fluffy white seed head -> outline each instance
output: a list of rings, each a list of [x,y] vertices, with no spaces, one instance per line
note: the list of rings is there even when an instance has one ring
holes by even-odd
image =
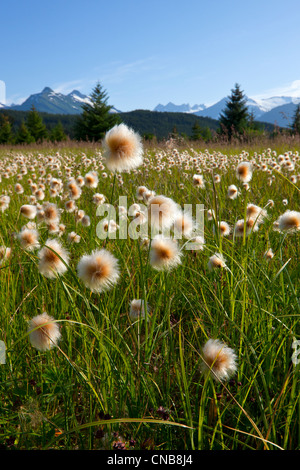
[[[222,268],[226,267],[226,261],[221,253],[216,253],[210,257],[208,263],[208,267],[210,271],[211,271],[216,268]]]
[[[25,204],[26,205],[22,205],[20,209],[20,213],[25,217],[32,220],[33,219],[35,218],[37,213],[37,209],[35,205],[31,205]]]
[[[153,268],[159,271],[164,270],[169,271],[181,264],[181,253],[178,246],[177,240],[169,238],[166,238],[162,235],[157,235],[152,241],[150,252],[150,263]]]
[[[300,212],[292,210],[288,210],[278,218],[278,229],[282,232],[295,232],[300,230]]]
[[[236,170],[237,178],[244,183],[248,183],[251,181],[252,177],[252,165],[250,162],[246,161],[239,163]]]
[[[17,237],[19,241],[22,248],[28,251],[32,251],[35,249],[39,249],[40,245],[38,239],[39,241],[39,234],[37,230],[33,228],[34,229],[30,229],[26,227],[25,227],[18,233]]]
[[[44,351],[49,350],[56,346],[61,337],[60,329],[58,323],[50,316],[45,312],[44,313],[36,316],[32,318],[29,322],[28,327],[29,339],[33,347],[40,351]]]
[[[175,221],[179,213],[179,209],[178,206],[172,199],[162,195],[157,195],[149,200],[148,205],[148,219],[149,223],[154,230],[161,231],[166,230],[171,228]]]
[[[127,170],[130,171],[140,166],[143,162],[143,149],[141,137],[123,123],[115,126],[106,133],[103,144],[104,146],[104,155],[106,159],[106,164],[108,169],[113,172],[122,172]]]
[[[217,339],[209,339],[205,344],[202,349],[203,361],[201,367],[202,372],[206,373],[210,373],[213,378],[218,381],[224,381],[229,379],[236,373],[237,369],[237,357],[233,349],[229,347],[224,343]]]
[[[82,280],[85,286],[93,292],[102,292],[109,289],[115,284],[116,284],[120,276],[118,261],[107,249],[94,250],[91,255],[83,255],[78,263],[77,268],[78,277]]]
[[[149,307],[147,303],[146,308],[145,310],[145,304],[144,300],[140,299],[133,299],[130,303],[130,307],[129,316],[132,321],[135,321],[140,318],[145,318],[146,313],[145,312],[149,313]]]
[[[58,275],[62,275],[68,270],[69,256],[67,250],[62,246],[61,242],[57,239],[48,239],[46,242],[44,247],[39,251],[38,255],[39,259],[39,263],[38,267],[41,274],[50,279],[54,279]]]

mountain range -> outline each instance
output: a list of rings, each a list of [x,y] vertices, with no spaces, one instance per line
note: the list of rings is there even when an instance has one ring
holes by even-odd
[[[74,90],[70,93],[66,95],[54,91],[49,87],[45,87],[42,92],[30,95],[22,104],[17,105],[13,104],[9,106],[5,106],[0,104],[0,108],[22,111],[29,111],[33,105],[38,112],[45,112],[51,114],[80,114],[82,111],[82,105],[86,103],[91,103],[90,98],[77,90]],[[113,108],[112,108],[112,112],[119,112]]]
[[[39,93],[30,95],[22,104],[6,106],[0,103],[0,108],[23,111],[28,111],[34,106],[37,111],[53,114],[81,114],[83,103],[91,103],[89,96],[83,94],[77,90],[65,95],[61,93],[53,91],[50,87],[46,87]],[[300,97],[298,98],[287,96],[276,96],[269,98],[257,99],[247,98],[248,111],[252,113],[255,120],[258,121],[277,125],[280,127],[288,127],[292,124],[297,106],[300,102]],[[213,105],[197,104],[191,106],[188,104],[183,104],[177,105],[171,102],[165,105],[159,104],[152,111],[163,112],[188,113],[197,116],[206,117],[218,120],[221,112],[225,109],[228,98],[223,98]],[[111,112],[121,113],[121,111],[112,106]]]
[[[276,96],[273,97],[256,100],[247,97],[247,103],[248,111],[253,114],[253,116],[256,121],[269,123],[281,127],[288,127],[292,124],[297,106],[300,102],[300,97],[298,98],[286,96]],[[203,104],[190,106],[189,104],[177,105],[171,102],[166,105],[158,104],[154,110],[154,111],[165,112],[180,112],[191,113],[203,117],[209,117],[218,120],[221,112],[225,109],[228,98],[222,98],[221,100],[212,105],[208,106]]]

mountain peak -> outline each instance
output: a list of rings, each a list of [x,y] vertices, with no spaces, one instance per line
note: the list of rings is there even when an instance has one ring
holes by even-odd
[[[49,87],[45,87],[42,91],[42,92],[40,93],[45,94],[53,93],[53,90]]]
[[[79,91],[75,89],[73,91],[68,94],[68,96],[72,97],[75,96],[82,98],[86,98],[86,95],[83,94]]]

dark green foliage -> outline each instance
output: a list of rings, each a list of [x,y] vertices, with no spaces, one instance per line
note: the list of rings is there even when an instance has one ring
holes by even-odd
[[[299,106],[297,106],[293,120],[292,127],[292,132],[296,134],[300,134],[300,104],[297,105]]]
[[[42,112],[38,112],[43,121],[49,133],[51,133],[52,129],[57,125],[59,121],[61,122],[65,133],[70,139],[74,139],[74,125],[78,116],[72,115],[68,115],[50,114]],[[22,111],[7,109],[4,110],[0,110],[0,116],[4,113],[8,115],[12,124],[12,129],[15,134],[17,132],[23,120],[26,123],[29,111]]]
[[[33,137],[30,133],[24,121],[22,121],[16,133],[14,141],[17,144],[27,144],[35,142]]]
[[[239,85],[235,83],[235,87],[231,90],[231,94],[228,98],[226,105],[226,107],[220,117],[221,134],[226,134],[230,140],[234,135],[235,137],[244,133],[247,128],[249,124],[249,118],[248,109],[246,103],[246,98],[244,94],[240,89]]]
[[[103,90],[102,86],[98,82],[91,95],[91,104],[86,103],[82,106],[83,112],[77,120],[75,127],[75,136],[77,140],[88,141],[94,141],[96,142],[102,140],[106,132],[116,124],[120,122],[118,114],[111,113],[112,106],[107,104],[108,99],[106,91]]]
[[[26,124],[29,131],[33,138],[34,138],[35,142],[41,142],[47,138],[48,134],[47,129],[41,117],[34,107],[33,106],[31,110],[28,114]]]
[[[212,134],[211,130],[208,126],[202,127],[204,126],[200,126],[198,119],[193,126],[192,128],[192,132],[191,139],[194,140],[202,140],[206,142],[210,141],[212,138]]]
[[[8,116],[4,113],[1,117],[0,124],[0,144],[12,143],[13,139],[12,128],[11,123]]]
[[[119,113],[119,119],[140,134],[146,140],[155,140],[159,141],[169,138],[175,127],[179,136],[187,136],[187,138],[208,142],[217,138],[217,132],[219,128],[219,122],[211,118],[200,117],[192,114],[183,113],[163,112],[144,110],[137,110],[124,113]],[[57,125],[60,121],[65,135],[71,140],[75,140],[75,125],[79,116],[73,115],[67,115],[51,114],[39,112],[40,117],[45,125],[50,136]],[[29,111],[19,111],[6,109],[0,111],[0,123],[2,115],[7,115],[10,121],[13,135],[18,134],[22,122],[26,124]],[[267,123],[263,123],[254,121],[250,127],[249,133],[254,136],[259,132],[269,133],[274,131],[274,125]],[[199,140],[196,135],[200,136]],[[195,129],[192,128],[196,125]]]
[[[63,125],[62,124],[60,120],[52,130],[50,134],[50,140],[53,142],[61,142],[67,140],[67,137],[64,131]]]
[[[205,128],[209,129],[212,137],[214,132],[216,132],[219,126],[218,121],[210,118],[206,118],[186,113],[163,112],[143,110],[137,110],[120,114],[120,117],[125,124],[132,128],[142,136],[155,135],[158,140],[166,139],[173,134],[175,129],[179,136],[185,135],[191,137],[193,133],[193,127],[197,121],[202,131],[205,136],[206,131],[204,131]]]

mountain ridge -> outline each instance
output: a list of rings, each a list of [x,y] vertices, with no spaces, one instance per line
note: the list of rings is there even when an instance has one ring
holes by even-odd
[[[249,112],[253,114],[255,120],[269,123],[283,127],[290,127],[293,121],[293,119],[297,106],[300,102],[300,97],[278,96],[272,96],[274,97],[259,99],[247,98],[247,102],[246,102]],[[201,117],[207,117],[218,120],[221,112],[225,109],[228,97],[223,98],[210,106],[202,105],[196,105],[190,106],[189,104],[179,105],[170,102],[166,105],[160,104],[154,108],[154,111],[165,112],[186,112],[194,114]],[[203,108],[195,111],[192,111],[198,107],[202,107]],[[181,111],[183,106],[185,110]]]
[[[33,105],[38,112],[44,112],[54,114],[76,115],[82,113],[82,105],[86,103],[91,103],[90,97],[75,89],[67,94],[56,92],[47,85],[41,92],[30,95],[22,104],[13,104],[9,106],[0,103],[0,109],[8,109],[22,111],[29,111]],[[273,96],[269,98],[254,98],[246,97],[248,109],[256,121],[268,123],[282,127],[291,127],[297,106],[300,102],[300,97],[282,96]],[[188,103],[177,105],[170,101],[165,105],[159,104],[151,111],[160,112],[169,112],[193,114],[196,116],[219,120],[220,114],[225,108],[228,97],[224,97],[212,105],[198,104],[191,105]],[[110,112],[117,113],[123,113],[113,106]]]
[[[22,104],[13,104],[9,106],[2,106],[1,109],[8,109],[18,111],[29,111],[33,105],[38,112],[45,112],[51,114],[73,114],[71,115],[81,114],[82,110],[82,105],[87,103],[92,104],[89,96],[83,94],[77,90],[74,90],[67,94],[56,92],[46,85],[41,92],[30,95]],[[113,107],[111,111],[114,112],[119,112]]]

